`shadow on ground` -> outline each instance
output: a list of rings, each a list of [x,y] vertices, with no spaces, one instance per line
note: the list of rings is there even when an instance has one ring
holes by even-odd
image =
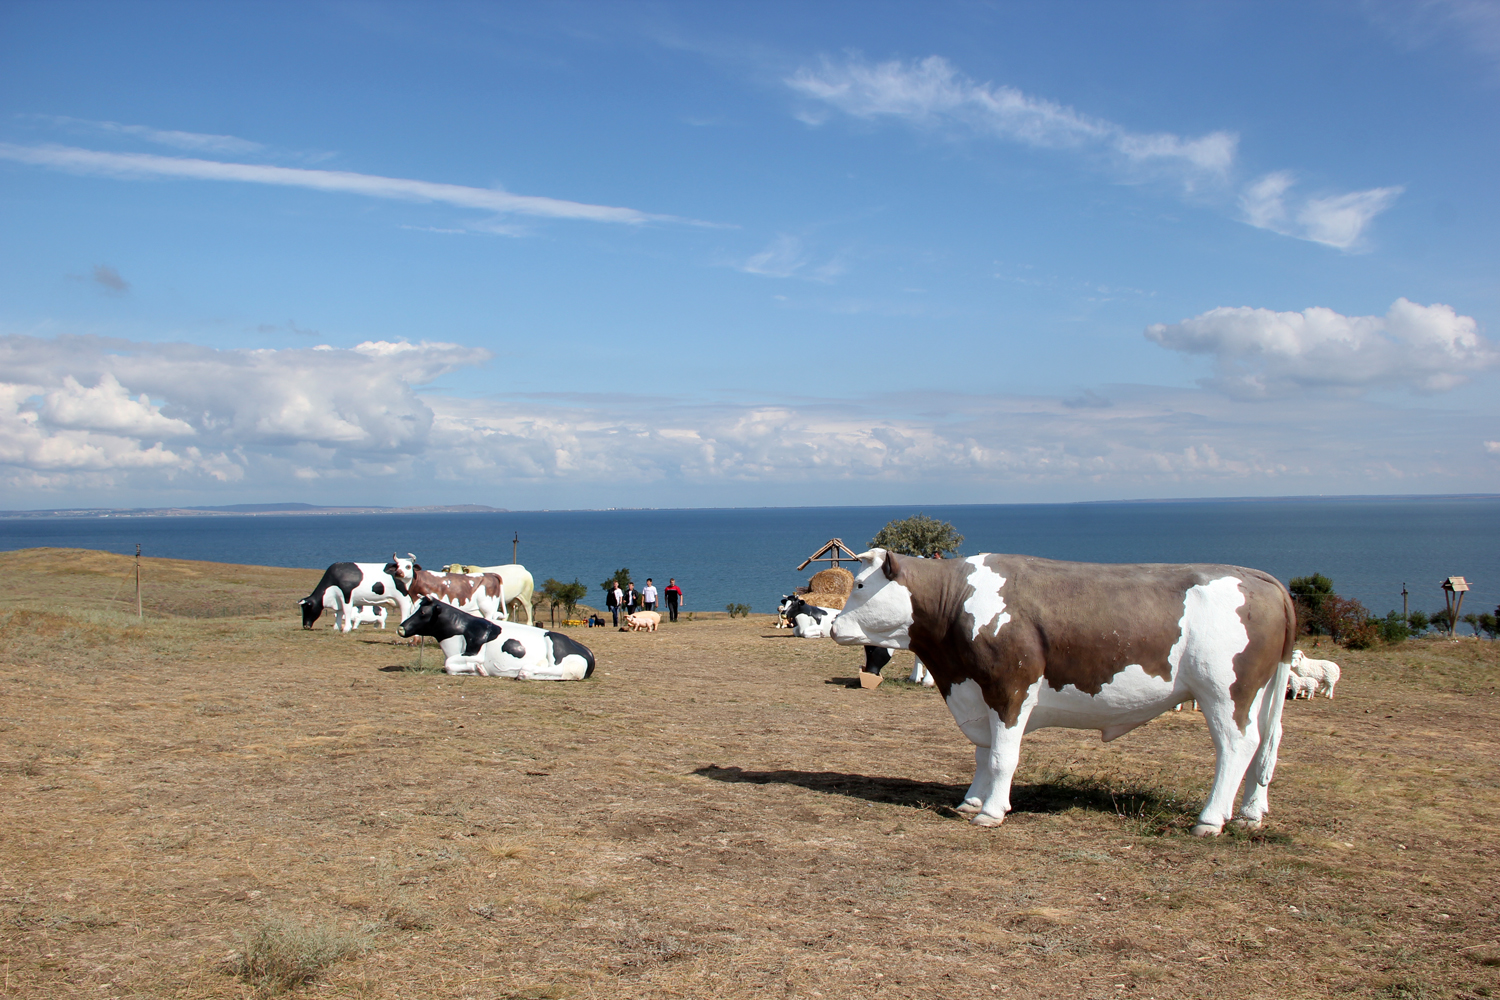
[[[968,786],[964,785],[837,772],[784,770],[760,771],[712,765],[698,768],[692,773],[725,783],[776,784],[794,785],[825,794],[837,794],[879,803],[899,805],[959,817],[952,807],[960,802]],[[1053,814],[1076,808],[1143,821],[1162,828],[1190,823],[1192,816],[1188,803],[1180,802],[1157,791],[1138,787],[1111,788],[1094,779],[1063,775],[1049,781],[1014,784],[1011,795],[1012,813]]]

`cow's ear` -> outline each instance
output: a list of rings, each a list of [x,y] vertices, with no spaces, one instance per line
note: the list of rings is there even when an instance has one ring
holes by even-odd
[[[888,551],[883,566],[883,571],[886,578],[893,581],[897,578],[899,571],[895,554]]]

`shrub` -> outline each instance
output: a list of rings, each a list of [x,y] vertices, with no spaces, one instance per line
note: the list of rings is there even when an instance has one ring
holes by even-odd
[[[1480,627],[1491,640],[1500,638],[1500,618],[1497,614],[1481,613],[1479,616],[1479,621]]]
[[[1381,640],[1387,643],[1395,643],[1403,641],[1412,634],[1412,630],[1397,612],[1393,610],[1379,623],[1379,632]]]
[[[740,617],[748,617],[751,611],[751,606],[747,604],[735,603],[726,604],[726,610],[731,618]]]
[[[308,927],[277,917],[261,920],[247,933],[238,936],[241,950],[230,959],[231,972],[266,992],[280,993],[312,980],[325,968],[344,957],[365,950],[369,945],[368,936],[342,931],[332,922]]]
[[[1415,611],[1409,614],[1406,620],[1409,627],[1414,634],[1419,634],[1427,630],[1430,624],[1429,616],[1425,612]]]
[[[1315,634],[1327,634],[1336,642],[1352,649],[1364,649],[1373,644],[1379,633],[1379,620],[1371,618],[1367,610],[1358,600],[1341,597],[1335,594],[1320,595],[1319,608],[1309,619],[1308,625],[1316,630]]]
[[[1312,634],[1325,634],[1326,630],[1322,626],[1319,617],[1327,598],[1333,595],[1333,584],[1331,579],[1319,573],[1315,573],[1309,576],[1292,578],[1287,587],[1293,596],[1298,615],[1299,632],[1308,632]]]
[[[897,554],[917,556],[928,558],[943,554],[956,554],[964,538],[950,523],[936,520],[920,513],[910,518],[893,520],[887,523],[870,542],[870,548],[884,548]]]

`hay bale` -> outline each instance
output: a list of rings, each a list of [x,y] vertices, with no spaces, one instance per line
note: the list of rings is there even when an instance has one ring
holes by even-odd
[[[809,592],[798,595],[804,602],[819,607],[842,610],[847,600],[847,595],[838,593],[816,592]]]
[[[846,597],[853,591],[854,575],[849,571],[840,567],[830,567],[813,575],[809,583],[809,591],[817,593],[826,593],[839,594]]]

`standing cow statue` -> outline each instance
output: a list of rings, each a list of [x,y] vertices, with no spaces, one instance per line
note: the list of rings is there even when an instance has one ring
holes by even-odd
[[[1061,562],[1017,555],[980,554],[961,560],[925,560],[874,549],[862,554],[854,591],[831,631],[838,643],[913,650],[927,667],[960,729],[975,746],[975,778],[957,808],[979,826],[999,826],[1011,808],[1010,791],[1024,733],[1047,726],[1098,730],[1108,743],[1190,698],[1196,698],[1215,746],[1216,768],[1212,789],[1192,833],[1217,836],[1233,814],[1235,792],[1247,780],[1236,824],[1256,829],[1265,818],[1281,733],[1281,715],[1295,636],[1295,616],[1289,593],[1276,579],[1260,571],[1225,565],[1109,565]]]
[[[357,626],[354,619],[354,609],[380,605],[394,605],[402,619],[409,615],[412,604],[403,581],[392,572],[396,567],[392,564],[339,562],[330,565],[310,595],[298,601],[302,613],[304,629],[311,629],[326,608],[335,611],[335,626],[346,633]]]

